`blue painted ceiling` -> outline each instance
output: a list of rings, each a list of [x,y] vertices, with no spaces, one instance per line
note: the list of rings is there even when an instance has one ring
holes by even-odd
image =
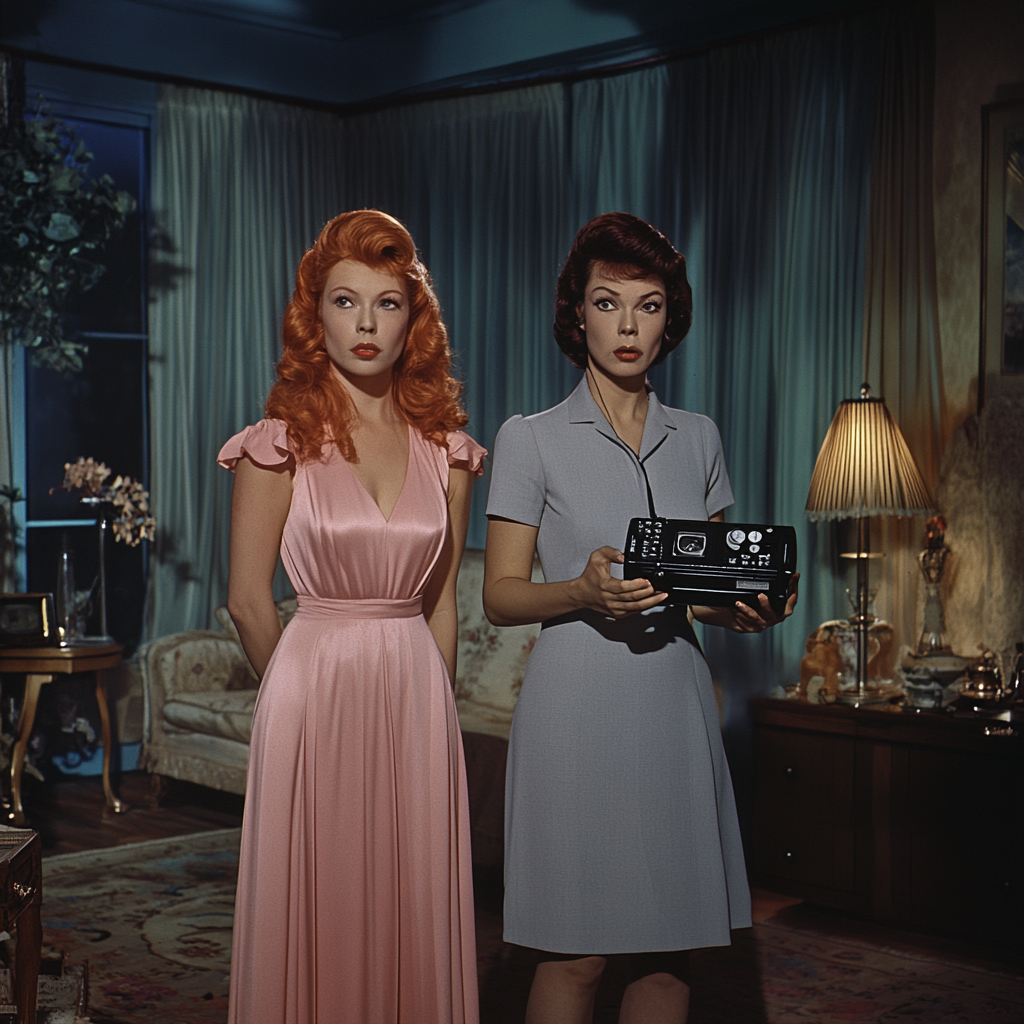
[[[398,95],[523,80],[659,56],[862,6],[849,0],[371,0],[23,0],[0,0],[0,42],[26,55],[81,63],[157,78],[185,79],[334,104],[371,103]]]

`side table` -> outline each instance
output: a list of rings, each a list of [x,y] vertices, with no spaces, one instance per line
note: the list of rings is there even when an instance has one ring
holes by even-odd
[[[0,826],[0,926],[6,931],[18,930],[13,976],[15,1000],[19,1024],[35,1024],[42,935],[40,912],[42,897],[41,846],[38,834],[33,831]]]
[[[110,780],[111,738],[110,718],[103,670],[118,666],[122,661],[123,644],[111,643],[61,647],[11,647],[0,649],[0,672],[23,673],[26,677],[23,708],[19,717],[17,737],[12,754],[11,775],[11,821],[16,826],[24,825],[26,820],[22,804],[21,788],[24,763],[42,686],[53,681],[57,675],[92,672],[95,678],[95,690],[101,718],[103,747],[103,784],[107,807],[120,814],[129,808],[113,793]]]

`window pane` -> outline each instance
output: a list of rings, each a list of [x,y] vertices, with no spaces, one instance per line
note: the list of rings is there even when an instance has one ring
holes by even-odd
[[[83,455],[105,463],[115,475],[119,474],[142,480],[145,468],[143,384],[145,343],[138,339],[92,339],[80,374],[64,375],[47,368],[35,367],[27,360],[26,377],[27,477],[27,515],[30,520],[48,519],[91,518],[94,514],[79,503],[79,492],[49,491],[61,486],[65,465]]]
[[[91,290],[75,297],[66,308],[64,320],[67,337],[78,331],[125,333],[141,333],[145,332],[142,290],[142,180],[145,133],[143,129],[70,118],[61,118],[79,134],[94,157],[88,168],[91,178],[109,174],[118,189],[130,193],[138,204],[135,212],[127,218],[123,229],[109,241],[99,257],[107,271]]]

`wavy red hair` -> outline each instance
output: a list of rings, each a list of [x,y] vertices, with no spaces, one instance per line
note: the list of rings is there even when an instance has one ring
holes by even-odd
[[[407,229],[397,219],[377,210],[357,210],[338,215],[323,228],[314,246],[305,253],[297,270],[295,289],[282,321],[283,353],[265,408],[265,416],[285,421],[292,450],[298,460],[322,459],[324,446],[334,443],[347,461],[357,461],[350,430],[355,410],[345,388],[335,377],[325,344],[320,308],[323,291],[331,269],[342,260],[351,259],[405,281],[408,296],[409,318],[405,348],[393,368],[393,398],[404,416],[425,438],[444,448],[448,432],[464,427],[468,419],[459,400],[462,385],[450,375],[451,357],[447,334],[428,271],[417,257],[414,243]]]

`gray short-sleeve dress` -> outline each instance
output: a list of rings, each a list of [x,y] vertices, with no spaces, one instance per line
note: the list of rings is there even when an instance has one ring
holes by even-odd
[[[585,610],[545,622],[527,667],[512,726],[506,784],[505,940],[560,953],[599,954],[677,950],[730,943],[730,928],[750,926],[750,904],[737,817],[710,674],[683,607],[662,607],[619,621]],[[704,520],[733,502],[718,431],[707,417],[664,407],[652,392],[639,459],[618,440],[592,398],[585,379],[566,401],[538,415],[508,419],[496,438],[487,514],[539,527],[537,549],[548,582],[577,578],[592,551],[606,544],[622,549],[630,518],[649,514],[642,460],[658,516]]]

